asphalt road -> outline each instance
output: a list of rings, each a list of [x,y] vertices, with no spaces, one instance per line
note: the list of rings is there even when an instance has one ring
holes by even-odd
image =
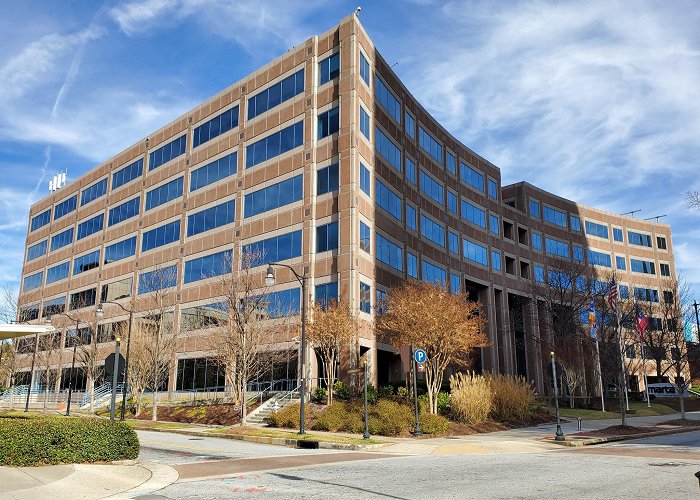
[[[376,455],[377,459],[368,459],[277,468],[280,456],[293,456],[287,461],[302,460],[345,459],[342,455],[320,457],[318,451],[296,450],[232,441],[218,444],[218,439],[206,438],[195,445],[204,449],[196,452],[211,453],[209,460],[227,453],[229,458],[242,457],[269,460],[270,468],[266,470],[259,467],[266,462],[256,461],[257,470],[249,472],[222,473],[205,479],[189,478],[168,487],[147,498],[195,499],[236,498],[253,495],[275,499],[329,499],[340,498],[365,499],[386,498],[409,499],[567,499],[613,499],[700,498],[700,489],[694,473],[700,470],[700,432],[696,432],[579,449],[565,448],[546,452],[518,453],[468,454],[444,456],[396,456]],[[148,446],[157,446],[164,438],[150,435],[163,433],[143,433],[149,436],[140,436],[146,446],[144,458],[149,455]],[[172,452],[189,443],[186,436],[176,436],[169,445]]]

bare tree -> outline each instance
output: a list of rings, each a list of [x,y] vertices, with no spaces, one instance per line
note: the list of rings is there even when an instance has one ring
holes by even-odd
[[[48,402],[51,385],[56,382],[60,368],[60,363],[56,363],[56,359],[60,353],[61,349],[61,335],[60,331],[55,331],[40,336],[36,358],[37,366],[42,370],[42,378],[41,380],[44,385],[44,409]],[[55,364],[58,367],[52,368]]]
[[[696,190],[690,190],[686,192],[685,197],[686,204],[689,208],[696,209],[700,209],[700,193]]]
[[[5,283],[0,286],[0,322],[5,323],[11,323],[17,321],[18,305],[18,290],[8,283]]]
[[[145,391],[152,382],[153,376],[153,369],[150,354],[152,351],[151,345],[152,341],[152,332],[150,328],[144,328],[142,323],[136,321],[132,327],[129,362],[128,383],[135,402],[135,416],[139,416],[142,410]]]
[[[331,404],[333,399],[333,384],[336,378],[336,370],[341,350],[349,346],[357,339],[358,325],[357,315],[351,309],[349,304],[341,300],[337,301],[332,298],[326,304],[318,300],[313,306],[311,312],[311,321],[307,326],[307,339],[319,354],[324,366],[324,377],[327,387],[327,404]]]
[[[5,342],[0,342],[0,385],[3,386],[6,384],[11,386],[16,369],[16,360],[15,343],[10,341]]]

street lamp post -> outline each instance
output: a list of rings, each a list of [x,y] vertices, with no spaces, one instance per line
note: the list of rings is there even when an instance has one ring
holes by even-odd
[[[35,340],[34,349],[32,355],[32,359],[30,371],[30,377],[27,391],[27,395],[25,405],[25,412],[28,412],[31,390],[33,381],[35,362],[36,355],[38,348],[39,333],[37,332],[35,336]],[[45,318],[45,324],[50,325],[51,323],[51,318]]]
[[[290,270],[301,285],[302,300],[301,309],[301,368],[300,401],[300,427],[299,434],[305,434],[305,403],[306,359],[306,288],[307,276],[305,270],[303,275],[299,275],[291,266],[284,264],[273,262],[269,262],[266,274],[265,283],[267,287],[275,285],[275,278],[273,266],[287,267]]]
[[[555,401],[556,415],[557,427],[555,437],[555,441],[565,441],[564,435],[561,428],[561,424],[559,407],[558,398],[558,387],[556,371],[555,364],[555,354],[552,350],[550,353],[551,362],[552,374],[554,385]]]
[[[129,320],[127,338],[126,354],[124,368],[122,404],[120,415],[120,420],[125,421],[125,415],[126,401],[128,389],[128,374],[131,336],[133,319],[133,310],[127,310],[121,303],[112,301],[105,301],[97,305],[96,313],[97,317],[103,318],[104,314],[103,304],[108,303],[117,305],[125,312],[129,312]]]
[[[368,426],[368,360],[365,356],[364,363],[364,430],[363,439],[369,439],[370,437]]]
[[[120,344],[121,340],[119,336],[116,339],[114,363],[113,367],[112,386],[111,396],[110,411],[110,421],[114,421],[115,417],[116,399],[116,388],[118,380],[119,361],[120,353]]]
[[[66,411],[66,416],[70,416],[70,410],[73,387],[73,378],[75,366],[76,353],[77,349],[79,335],[79,326],[80,318],[74,318],[66,313],[57,313],[52,316],[64,316],[76,323],[76,337],[73,343],[73,351],[71,368],[69,376],[69,388]]]

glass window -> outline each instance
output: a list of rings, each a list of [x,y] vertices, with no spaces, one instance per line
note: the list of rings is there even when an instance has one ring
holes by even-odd
[[[104,214],[100,214],[77,225],[77,240],[79,240],[95,233],[102,230],[103,226]]]
[[[202,144],[223,134],[238,126],[239,118],[239,105],[234,107],[205,122],[194,129],[193,142],[193,149]]]
[[[542,236],[541,234],[536,232],[532,232],[532,248],[540,251],[543,249],[542,242]]]
[[[666,239],[665,237],[657,236],[657,248],[661,250],[667,250]]]
[[[149,171],[153,170],[175,158],[185,153],[186,145],[186,135],[184,135],[159,148],[149,154]]]
[[[448,243],[449,251],[456,254],[460,254],[459,236],[455,233],[451,231],[448,231]]]
[[[470,261],[478,263],[488,267],[488,255],[487,248],[470,240],[463,238],[463,257]]]
[[[263,302],[256,304],[257,307],[263,306],[267,306],[267,317],[272,318],[277,318],[289,316],[293,316],[299,314],[300,308],[300,287],[287,290],[268,293]],[[257,297],[253,297],[252,300],[257,302]]]
[[[328,166],[317,171],[317,195],[320,195],[338,190],[339,184],[338,162],[333,164]]]
[[[369,115],[362,105],[360,105],[360,130],[363,135],[369,140],[371,140],[370,131],[370,119]]]
[[[633,272],[648,274],[655,274],[655,265],[653,261],[649,261],[631,258],[630,261],[630,267]]]
[[[387,187],[377,178],[375,181],[375,203],[399,221],[402,221],[402,205],[401,198]]]
[[[325,307],[328,303],[330,299],[334,299],[337,303],[338,299],[338,281],[334,281],[329,283],[319,284],[315,286],[314,294],[315,302],[321,304]]]
[[[405,156],[405,171],[406,179],[412,184],[416,185],[417,183],[416,166],[413,160]]]
[[[188,216],[187,219],[187,237],[192,236],[234,222],[235,216],[235,200],[234,199]]]
[[[360,76],[367,86],[370,86],[370,74],[371,72],[369,63],[367,59],[361,51],[360,54]]]
[[[463,199],[462,202],[462,218],[479,226],[486,229],[486,215],[485,211],[468,201]]]
[[[629,299],[629,287],[626,285],[621,284],[617,286],[619,287],[619,295],[621,299]]]
[[[407,227],[415,231],[417,230],[417,216],[416,209],[410,205],[406,203],[406,223]]]
[[[633,245],[649,247],[650,248],[652,247],[651,236],[647,234],[643,234],[632,231],[628,231],[628,243]]]
[[[581,232],[581,222],[579,217],[578,216],[570,215],[570,225],[572,230],[577,232]]]
[[[338,240],[339,236],[338,231],[338,221],[319,226],[316,227],[316,251],[319,253],[339,248],[338,247]]]
[[[371,185],[371,178],[369,170],[363,165],[365,164],[360,163],[360,188],[366,195],[371,197],[371,193],[370,189]]]
[[[317,128],[317,138],[321,139],[339,131],[339,107],[336,107],[318,115],[317,120],[318,127]]]
[[[566,213],[548,206],[544,205],[543,208],[543,217],[545,221],[562,227],[567,227],[567,215]]]
[[[47,285],[54,282],[67,278],[69,274],[69,270],[70,262],[65,262],[52,267],[47,269],[46,278],[46,283]]]
[[[655,302],[659,302],[658,290],[638,287],[634,287],[634,293],[635,299],[640,301]]]
[[[136,236],[132,237],[105,247],[104,263],[107,264],[135,255],[136,247]]]
[[[666,277],[670,276],[670,264],[660,263],[660,272],[661,276],[666,276]]]
[[[411,114],[406,110],[404,114],[405,120],[405,129],[407,134],[411,139],[415,139],[415,120]]]
[[[493,214],[489,214],[489,228],[492,233],[496,235],[500,235],[500,224],[498,216]]]
[[[193,259],[185,262],[184,271],[184,282],[185,284],[200,280],[222,275],[231,272],[232,254],[231,250],[224,251]]]
[[[387,292],[379,289],[375,289],[376,293],[376,298],[375,307],[376,313],[378,316],[382,315],[386,313],[387,296]]]
[[[621,228],[613,228],[613,237],[614,241],[619,242],[623,242],[623,232]]]
[[[371,312],[371,286],[363,282],[360,282],[360,295],[359,306],[360,312],[369,313]]]
[[[319,62],[319,77],[320,75],[319,85],[322,85],[326,83],[339,76],[340,71],[339,68],[340,53],[336,53]]]
[[[573,245],[573,258],[578,262],[583,262],[584,258],[583,247],[580,245]]]
[[[303,198],[303,173],[294,177],[258,190],[245,195],[244,202],[244,218],[249,217],[299,201]]]
[[[417,262],[418,262],[417,256],[409,252],[406,253],[407,265],[407,275],[413,278],[418,279],[418,266]]]
[[[50,223],[51,217],[51,209],[49,209],[31,218],[30,227],[30,231],[34,231]]]
[[[73,241],[73,228],[70,228],[54,236],[52,236],[50,250],[54,251],[67,245],[71,244]]]
[[[457,293],[461,291],[461,279],[459,275],[452,273],[450,273],[450,291],[453,293]]]
[[[399,101],[379,77],[375,72],[375,90],[374,88],[375,97],[379,103],[390,116],[399,124],[401,123],[401,105]]]
[[[246,168],[249,168],[285,153],[302,145],[304,141],[304,122],[302,120],[298,122],[246,146]]]
[[[608,239],[608,226],[591,221],[585,221],[586,235],[591,235],[603,238]]]
[[[617,256],[615,257],[616,263],[616,268],[619,270],[626,270],[626,260],[624,256]]]
[[[461,180],[465,182],[479,191],[482,192],[484,191],[484,176],[479,172],[470,166],[460,161],[460,176]]]
[[[81,207],[102,196],[106,194],[107,188],[107,178],[105,178],[83,190],[81,194]]]
[[[237,151],[196,169],[190,173],[190,192],[191,192],[230,176],[237,172]]]
[[[73,265],[73,276],[87,271],[99,267],[100,263],[100,250],[96,250],[94,251],[79,257],[74,258]]]
[[[49,318],[53,315],[63,313],[65,310],[66,301],[66,297],[64,294],[63,296],[48,300],[44,300],[42,310],[42,317]]]
[[[73,293],[70,294],[69,305],[69,309],[72,310],[95,305],[96,297],[96,288],[91,288],[85,290]]]
[[[27,250],[27,262],[33,260],[42,256],[46,254],[47,246],[47,240],[43,240],[43,241],[31,246]]]
[[[498,197],[498,189],[496,181],[492,180],[493,179],[488,179],[488,196],[493,199],[497,199]]]
[[[300,256],[302,247],[302,231],[299,230],[284,234],[262,240],[249,244],[243,246],[241,254],[249,256],[250,262],[250,267],[254,267],[266,264],[268,262],[277,262],[286,260]]]
[[[569,247],[568,243],[553,239],[554,238],[545,237],[545,245],[546,253],[551,255],[555,255],[560,257],[569,258]]]
[[[224,302],[215,302],[210,304],[185,308],[181,308],[181,314],[180,331],[184,333],[222,325],[227,323],[228,319],[228,304]],[[181,381],[178,373],[178,383]]]
[[[530,199],[530,215],[531,217],[539,219],[540,217],[540,206],[539,202],[533,199]]]
[[[456,194],[448,190],[447,193],[447,207],[449,211],[453,213],[458,214],[458,198]]]
[[[444,189],[441,183],[421,169],[419,174],[420,178],[420,188],[421,192],[427,195],[439,204],[444,206]]]
[[[180,177],[151,190],[146,193],[145,208],[146,211],[166,203],[182,196],[183,190],[183,177]]]
[[[501,258],[501,254],[499,251],[495,250],[491,250],[491,266],[493,270],[500,271],[502,268]]]
[[[25,277],[24,282],[23,291],[31,290],[37,288],[41,286],[43,281],[43,270],[42,272],[36,273]]]
[[[445,286],[447,283],[447,272],[443,269],[425,260],[421,260],[421,276],[423,281],[429,283],[437,285],[441,285]]]
[[[140,196],[119,205],[109,210],[108,215],[108,227],[124,221],[139,214],[140,206]]]
[[[152,271],[144,272],[139,275],[138,294],[146,293],[167,288],[171,288],[177,285],[177,265],[172,265],[164,268],[156,269]]]
[[[360,249],[368,253],[372,251],[370,249],[371,241],[371,232],[370,227],[366,224],[360,220]]]
[[[421,234],[431,241],[443,247],[445,246],[445,228],[437,222],[423,214],[420,215],[421,226]]]
[[[304,91],[304,68],[294,74],[271,86],[248,99],[247,104],[247,119],[249,120],[296,96]]]
[[[606,267],[612,267],[611,256],[608,254],[600,252],[590,249],[587,250],[588,262],[591,265],[596,265]]]
[[[544,273],[544,269],[543,266],[539,265],[535,265],[534,268],[534,274],[535,282],[541,284],[545,283]]]
[[[441,165],[444,165],[443,154],[443,145],[435,139],[431,134],[426,131],[423,127],[419,126],[419,142],[421,149],[422,149],[437,162]]]
[[[399,271],[403,271],[403,252],[402,248],[383,237],[379,234],[375,234],[376,250],[376,259]]]
[[[54,220],[57,220],[76,209],[77,199],[77,195],[75,195],[57,204],[54,210]]]
[[[140,159],[128,165],[113,173],[112,178],[112,184],[111,189],[114,190],[121,186],[141,177],[143,170],[143,159]]]
[[[376,150],[384,160],[385,160],[398,171],[400,172],[401,166],[401,152],[400,150],[389,137],[384,134],[379,127],[375,126],[375,144]]]
[[[448,172],[454,175],[456,175],[456,165],[457,161],[455,155],[448,151],[446,153],[446,165]]]
[[[142,235],[142,246],[141,251],[143,252],[168,244],[180,241],[180,220],[177,220],[145,232]]]

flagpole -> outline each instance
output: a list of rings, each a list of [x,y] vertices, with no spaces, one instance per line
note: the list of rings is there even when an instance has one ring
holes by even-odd
[[[630,410],[629,404],[628,393],[627,368],[626,370],[624,348],[622,343],[621,326],[619,308],[616,308],[616,316],[617,332],[620,346],[621,358],[621,362],[623,377],[623,387],[625,398],[626,411]]]
[[[598,336],[596,331],[595,341],[597,358],[598,371],[599,377],[599,382],[601,397],[601,404],[602,412],[605,412],[604,392],[603,385],[602,371],[601,364],[599,346]]]
[[[641,344],[642,357],[643,361],[643,372],[644,378],[645,388],[647,403],[647,407],[651,407],[650,398],[649,400],[648,384],[646,367],[645,348],[645,344],[643,341]]]

